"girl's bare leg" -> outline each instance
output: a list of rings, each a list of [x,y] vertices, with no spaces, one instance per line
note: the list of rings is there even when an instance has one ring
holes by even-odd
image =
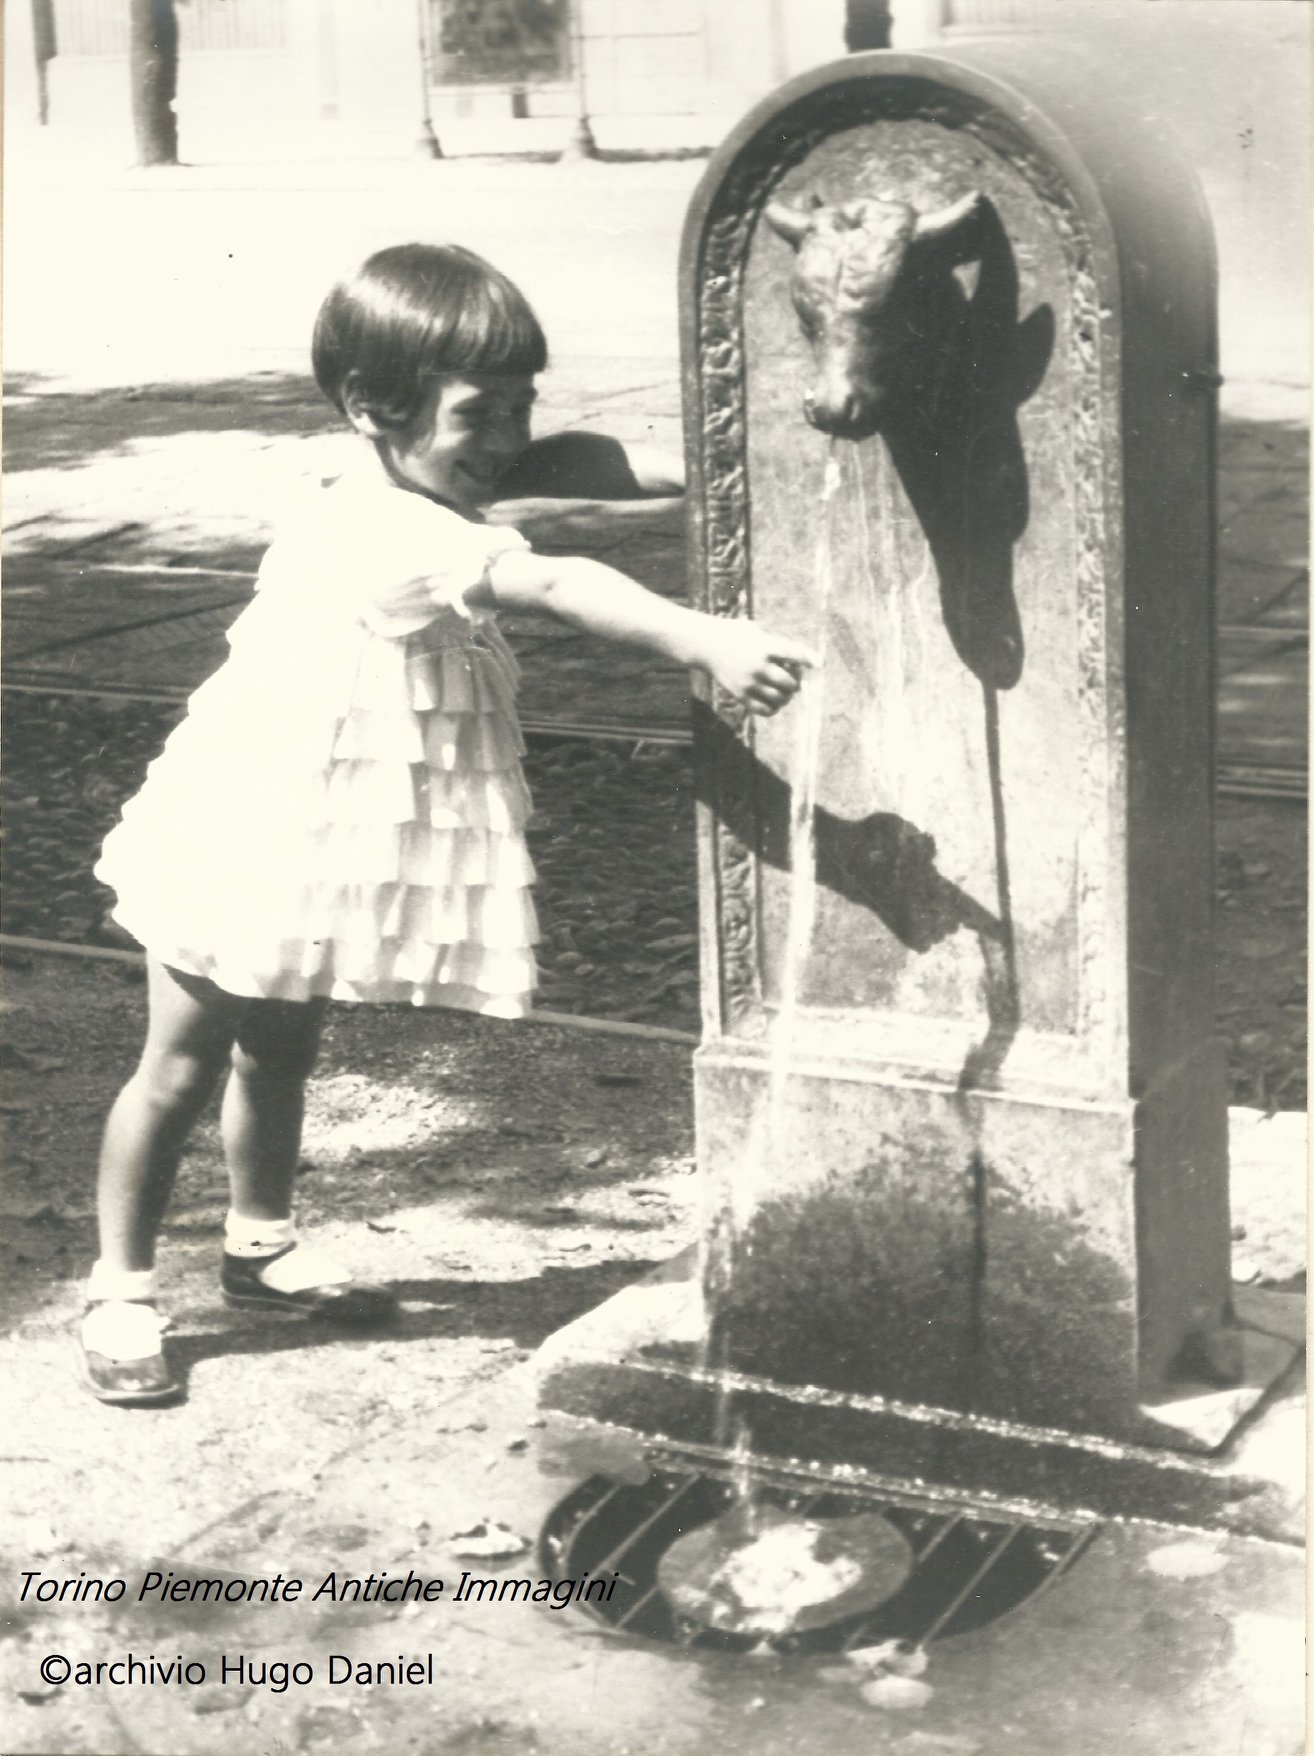
[[[395,1299],[383,1288],[355,1280],[344,1266],[314,1246],[297,1246],[292,1216],[294,1183],[299,1155],[305,1087],[316,1058],[324,1013],[323,1002],[302,1003],[251,1001],[239,1019],[230,1056],[231,1070],[222,1101],[221,1124],[233,1203],[227,1221],[222,1286],[229,1303],[325,1317],[353,1325],[373,1325],[387,1320],[395,1313]]]
[[[323,1002],[249,1001],[237,1022],[230,1058],[231,1069],[222,1103],[221,1128],[234,1210],[247,1218],[278,1221],[290,1219],[304,1112],[304,1091],[317,1055],[324,1014]]]
[[[101,1262],[110,1271],[141,1271],[153,1268],[157,1233],[171,1194],[181,1152],[226,1063],[244,1002],[201,978],[190,976],[148,960],[149,1019],[147,1037],[139,1065],[111,1109],[106,1125],[100,1158],[97,1196]]]
[[[146,1042],[137,1069],[119,1095],[107,1120],[100,1159],[97,1195],[101,1254],[87,1287],[88,1307],[78,1331],[84,1369],[92,1394],[111,1404],[153,1404],[173,1399],[182,1388],[167,1357],[163,1340],[167,1323],[154,1307],[154,1261],[156,1240],[185,1142],[226,1063],[242,1001],[222,992],[214,984],[148,960],[149,1014]]]
[[[168,1400],[180,1390],[162,1343],[166,1324],[153,1308],[155,1244],[186,1139],[226,1066],[230,1070],[220,1118],[232,1192],[222,1272],[223,1290],[232,1302],[335,1317],[359,1325],[387,1320],[395,1308],[392,1296],[293,1244],[292,1199],[304,1105],[304,1088],[317,1052],[324,1006],[238,997],[152,960],[148,964],[150,1011],[147,1038],[139,1066],[115,1102],[106,1125],[98,1186],[101,1256],[93,1269],[80,1336],[85,1370],[93,1393],[107,1403],[147,1403]]]

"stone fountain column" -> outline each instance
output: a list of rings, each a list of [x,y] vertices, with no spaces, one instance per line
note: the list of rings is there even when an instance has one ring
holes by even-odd
[[[696,704],[705,1025],[695,1070],[699,1159],[709,1198],[703,1277],[711,1350],[664,1345],[651,1320],[608,1364],[557,1363],[544,1391],[548,1406],[677,1441],[720,1443],[713,1404],[729,1383],[762,1452],[981,1480],[1022,1441],[1049,1459],[1033,1487],[1113,1441],[1172,1451],[1216,1447],[1278,1361],[1250,1359],[1230,1306],[1225,1073],[1214,1031],[1212,905],[1215,270],[1210,225],[1196,179],[1170,146],[1090,84],[1080,60],[1044,41],[1011,39],[933,56],[857,55],[792,82],[749,115],[713,158],[687,219],[681,273],[693,595],[703,607],[799,635],[823,653],[814,827],[817,897],[807,957],[789,967],[800,708],[756,726],[720,697]]]

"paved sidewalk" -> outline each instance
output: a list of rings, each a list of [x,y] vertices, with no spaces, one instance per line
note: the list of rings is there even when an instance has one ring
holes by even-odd
[[[255,568],[270,532],[279,495],[317,469],[330,471],[350,444],[335,433],[306,438],[235,428],[144,436],[130,455],[93,456],[79,465],[15,468],[8,482],[9,557],[6,568],[6,675],[14,679],[185,696],[226,654],[225,630],[249,597]],[[538,618],[509,618],[507,626],[527,671],[521,706],[526,719],[592,726],[621,725],[684,733],[689,688],[684,670],[616,651]],[[642,502],[509,502],[496,515],[515,524],[542,550],[594,554],[673,598],[685,591],[684,510],[679,499]],[[669,365],[640,360],[597,362],[589,392],[566,373],[549,380],[539,432],[580,428],[678,453],[678,390]],[[19,463],[91,443],[75,426],[96,404],[102,433],[128,430],[143,404],[107,389],[87,396],[19,396],[12,405],[10,435]],[[331,418],[312,387],[297,383],[279,391],[278,413],[299,405],[311,430]],[[144,427],[164,409],[184,426],[193,410],[162,392],[146,406]],[[206,422],[244,417],[236,398],[227,404],[206,399],[196,410]]]
[[[10,678],[185,695],[223,659],[225,629],[245,600],[282,491],[343,452],[313,385],[280,377],[135,394],[108,389],[75,394],[20,388],[11,403],[8,439],[15,461],[7,483],[6,668]],[[1299,787],[1308,763],[1308,448],[1304,394],[1289,387],[1247,384],[1230,390],[1221,434],[1219,590],[1219,739],[1222,764]],[[509,628],[526,669],[523,711],[528,721],[684,733],[688,710],[687,675],[534,620],[513,620]],[[518,524],[539,548],[596,555],[672,597],[685,591],[684,516],[680,502],[507,503],[496,516]],[[545,380],[539,431],[580,428],[677,450],[680,442],[678,380],[673,363],[652,357],[575,360]],[[312,436],[286,430],[299,417]]]

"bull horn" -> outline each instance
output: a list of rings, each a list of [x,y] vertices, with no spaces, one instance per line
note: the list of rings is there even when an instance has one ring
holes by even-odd
[[[814,216],[781,202],[771,202],[764,208],[764,217],[774,231],[797,249],[804,238],[814,229],[815,221]]]
[[[918,215],[913,234],[915,240],[921,242],[934,240],[948,235],[978,212],[982,199],[980,191],[973,191],[949,206],[932,213]]]

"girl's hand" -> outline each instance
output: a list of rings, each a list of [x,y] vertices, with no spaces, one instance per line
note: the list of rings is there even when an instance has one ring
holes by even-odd
[[[592,635],[638,646],[679,663],[703,669],[754,713],[773,715],[798,692],[802,671],[817,662],[809,649],[791,637],[769,633],[750,621],[718,617],[671,602],[605,565],[587,558],[542,556],[516,548],[494,558],[480,581],[463,594],[471,607],[545,612]]]
[[[751,621],[717,619],[713,626],[704,663],[716,682],[746,705],[751,713],[766,716],[775,714],[792,699],[800,687],[803,672],[815,663],[814,655],[805,645],[787,636],[772,634]]]

